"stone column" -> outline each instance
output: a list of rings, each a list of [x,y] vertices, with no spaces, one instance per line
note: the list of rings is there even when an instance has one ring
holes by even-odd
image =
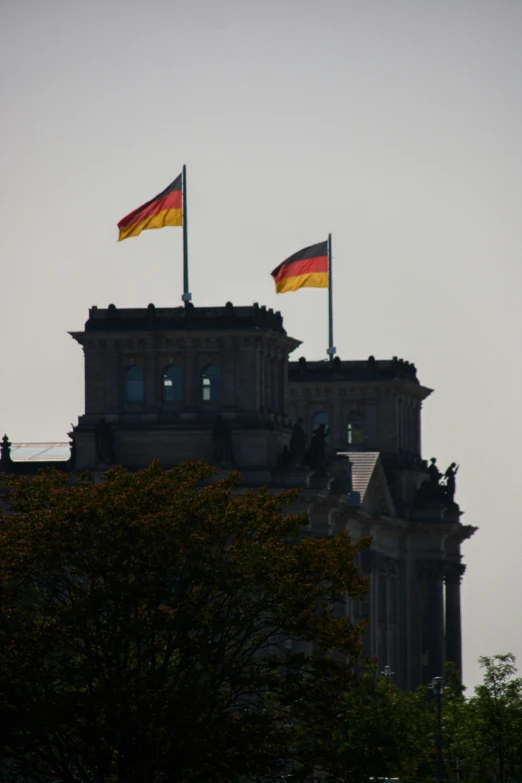
[[[102,339],[98,340],[91,340],[84,346],[85,368],[85,414],[100,414],[105,412],[105,389],[106,385],[105,362],[106,341]]]
[[[418,401],[416,408],[416,450],[419,457],[422,455],[422,430],[421,426],[422,406],[422,401]]]
[[[420,625],[420,614],[421,596],[417,576],[414,556],[411,552],[411,533],[406,533],[405,550],[400,566],[402,575],[400,583],[399,624],[399,667],[398,672],[402,672],[402,679],[398,678],[397,683],[406,689],[413,690],[422,682],[422,659]]]
[[[425,597],[422,609],[422,628],[423,678],[424,684],[428,684],[435,676],[443,676],[444,664],[444,623],[443,600],[443,589],[444,563],[437,560],[425,560],[422,564],[422,577],[425,582]]]
[[[266,370],[266,358],[264,345],[258,348],[259,354],[259,369],[260,371],[259,376],[260,408],[264,410],[268,407],[266,392],[267,385]]]
[[[262,364],[260,348],[257,345],[253,347],[253,357],[252,362],[254,370],[255,381],[252,399],[252,409],[257,412],[259,411],[261,406],[262,392],[261,364]],[[237,395],[237,389],[235,389],[235,402],[237,409],[242,409],[241,401]],[[234,384],[237,388],[237,383]]]
[[[285,376],[287,375],[285,358],[280,351],[278,354],[277,366],[278,380],[278,411],[281,415],[286,413],[287,403],[287,390],[285,380]]]
[[[221,351],[222,374],[222,404],[224,407],[231,408],[236,406],[237,402],[235,398],[236,381],[235,374],[236,369],[235,354],[232,344],[228,340],[226,348]]]
[[[460,593],[460,583],[465,570],[465,565],[458,563],[450,563],[446,565],[445,580],[445,660],[453,663],[460,673],[462,670],[461,618]]]
[[[117,413],[119,408],[119,393],[120,389],[119,362],[119,358],[114,339],[107,339],[107,349],[105,355],[105,411],[108,413]]]
[[[413,413],[413,409],[412,404],[409,398],[406,403],[406,449],[410,454],[415,451],[414,444],[414,430]]]
[[[144,372],[145,405],[148,412],[157,411],[159,403],[158,392],[159,387],[157,375],[157,359],[155,347],[152,341],[148,340],[145,351]]]
[[[376,587],[377,611],[374,617],[377,627],[378,643],[377,652],[379,668],[382,669],[386,666],[391,664],[389,657],[389,578],[383,563],[377,572],[375,581]]]
[[[405,448],[405,429],[404,402],[401,396],[397,401],[396,405],[397,421],[398,445],[398,449],[401,453]]]
[[[277,367],[276,350],[274,347],[270,347],[268,360],[270,363],[270,374],[271,396],[271,406],[272,411],[277,412],[278,410],[278,382]]]
[[[346,446],[346,440],[345,429],[343,425],[343,416],[341,400],[334,396],[330,404],[330,439],[329,448],[333,451],[343,450]]]
[[[366,620],[377,617],[376,586],[376,573],[375,566],[377,553],[373,550],[363,550],[358,555],[358,564],[362,574],[369,580],[369,589],[363,600],[358,602],[357,609],[357,614],[358,620]],[[378,656],[377,641],[376,622],[370,622],[364,634],[363,640],[364,648],[364,656],[369,657]]]
[[[281,369],[280,367],[282,386],[282,412],[288,414],[289,412],[289,405],[288,403],[289,399],[288,376],[288,361],[286,353],[281,357]]]
[[[374,399],[367,399],[365,405],[365,443],[367,447],[374,449],[378,449],[377,422],[377,401]],[[343,447],[346,443],[345,421],[342,422],[343,434]]]
[[[403,407],[403,448],[406,452],[411,453],[415,451],[414,444],[414,434],[413,411],[412,402],[410,398],[405,398],[402,403]]]
[[[198,346],[196,342],[192,341],[187,341],[184,368],[184,408],[192,409],[198,407],[201,403],[201,398],[200,355],[197,351]]]

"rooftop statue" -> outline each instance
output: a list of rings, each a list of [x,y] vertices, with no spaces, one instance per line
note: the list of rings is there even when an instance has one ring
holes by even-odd
[[[449,504],[453,504],[456,488],[456,475],[458,471],[459,467],[454,461],[447,469],[444,475],[445,481],[445,486],[444,486],[446,498]]]
[[[428,470],[429,477],[430,483],[433,489],[439,488],[440,482],[442,475],[439,470],[436,464],[436,458],[431,458],[430,463]]]
[[[431,458],[428,470],[429,478],[422,483],[417,493],[416,502],[416,506],[423,506],[429,504],[441,504],[445,506],[450,506],[455,504],[454,500],[456,488],[456,475],[459,467],[453,461],[443,475],[438,469],[435,458]]]
[[[2,439],[0,447],[0,468],[4,469],[8,469],[12,465],[11,450],[11,443],[8,438],[6,434],[5,434]]]

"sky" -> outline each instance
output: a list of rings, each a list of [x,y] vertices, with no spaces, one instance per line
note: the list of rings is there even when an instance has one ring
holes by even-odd
[[[522,92],[522,4],[517,0],[233,0],[154,0],[0,0],[0,431],[15,441],[62,441],[83,410],[83,356],[67,331],[81,330],[91,307],[178,306],[182,291],[182,229],[144,232],[139,238],[117,243],[117,220],[164,189],[187,164],[190,286],[195,306],[259,303],[282,311],[288,333],[304,341],[294,357],[327,358],[327,292],[309,289],[276,297],[270,271],[288,255],[333,233],[335,343],[341,359],[400,357],[416,363],[421,383],[435,390],[423,407],[423,457],[437,456],[440,467],[459,462],[457,499],[464,511],[462,521],[480,528],[462,547],[467,569],[463,584],[464,681],[471,687],[480,680],[478,656],[512,651],[522,667],[522,521],[520,495],[522,424],[521,300],[522,288]]]

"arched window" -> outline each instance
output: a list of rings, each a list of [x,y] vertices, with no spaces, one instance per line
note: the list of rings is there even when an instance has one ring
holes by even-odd
[[[353,411],[348,415],[346,429],[346,439],[348,445],[363,445],[365,441],[364,422],[364,418],[362,414],[356,411]]]
[[[319,411],[314,414],[312,418],[312,432],[314,431],[322,425],[324,425],[325,431],[325,442],[328,443],[330,442],[330,417],[327,413],[323,411]]]
[[[221,395],[221,372],[219,366],[210,364],[203,369],[201,376],[202,382],[202,401],[216,401],[220,399]]]
[[[164,402],[178,402],[183,400],[183,372],[180,366],[171,365],[164,369],[162,377],[162,394]]]
[[[144,385],[143,372],[141,367],[135,365],[125,369],[124,380],[124,396],[125,402],[135,403],[144,401]]]

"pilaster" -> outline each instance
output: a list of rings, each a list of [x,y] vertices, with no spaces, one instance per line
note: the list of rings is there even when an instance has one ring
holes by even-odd
[[[423,683],[428,684],[435,676],[442,676],[444,669],[444,610],[443,581],[445,570],[445,562],[438,560],[425,560],[420,562],[419,567],[422,600],[421,613],[421,636]]]
[[[446,661],[452,662],[460,673],[462,670],[462,652],[461,629],[461,605],[460,586],[462,577],[465,571],[465,566],[460,563],[447,563],[445,573],[445,657]]]

